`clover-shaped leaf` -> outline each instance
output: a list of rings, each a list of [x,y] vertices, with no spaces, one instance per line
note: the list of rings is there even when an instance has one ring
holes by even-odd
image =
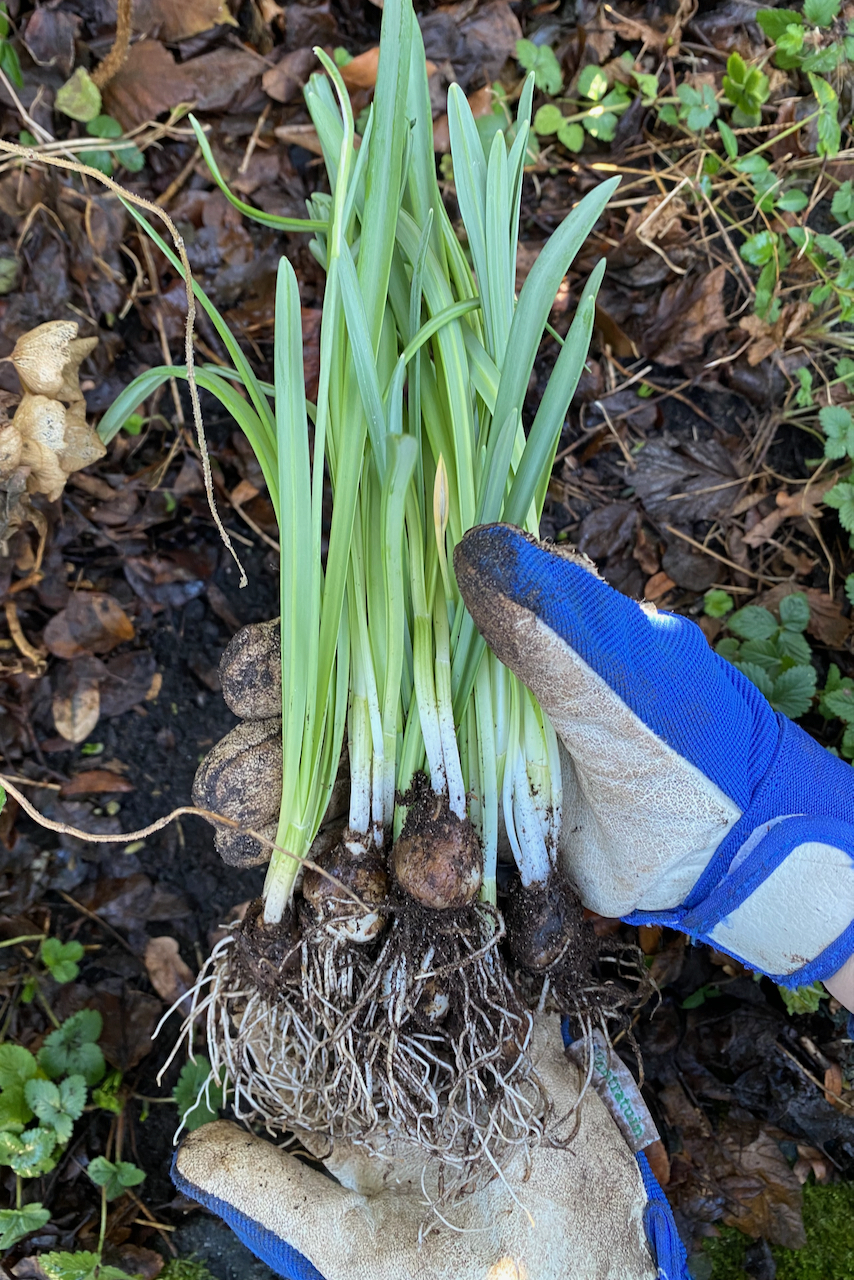
[[[59,1028],[48,1036],[38,1054],[38,1063],[49,1077],[55,1079],[70,1074],[81,1074],[88,1085],[97,1084],[104,1074],[105,1066],[103,1055],[96,1042],[102,1031],[102,1018],[97,1010],[84,1009],[68,1018]]]
[[[143,1181],[145,1173],[132,1163],[123,1161],[112,1162],[103,1157],[97,1157],[90,1162],[87,1172],[92,1181],[98,1186],[103,1188],[108,1200],[114,1199],[126,1189],[137,1185]]]
[[[25,1086],[25,1099],[43,1126],[53,1129],[59,1143],[64,1145],[70,1140],[74,1121],[82,1114],[86,1099],[86,1082],[82,1075],[76,1074],[63,1079],[58,1085],[48,1080],[30,1079]]]

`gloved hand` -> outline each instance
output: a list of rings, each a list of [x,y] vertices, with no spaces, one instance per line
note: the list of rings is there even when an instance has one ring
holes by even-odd
[[[174,1158],[173,1179],[179,1189],[223,1217],[254,1253],[280,1274],[298,1280],[654,1280],[659,1275],[644,1237],[647,1194],[636,1159],[596,1093],[590,1088],[581,1101],[578,1131],[566,1150],[544,1144],[535,1152],[529,1177],[521,1157],[504,1175],[448,1212],[453,1227],[435,1221],[419,1247],[419,1229],[430,1216],[420,1182],[424,1157],[406,1143],[387,1148],[388,1159],[371,1157],[343,1143],[323,1163],[337,1182],[229,1121],[204,1126],[187,1138]],[[578,1099],[578,1068],[565,1060],[557,1018],[540,1020],[534,1046],[535,1064],[554,1101],[556,1117],[566,1116]],[[563,1137],[572,1127],[572,1121],[557,1128]]]
[[[854,1004],[854,808],[854,769],[821,747],[788,718],[774,713],[755,685],[710,649],[700,629],[687,619],[635,603],[608,586],[584,557],[542,544],[509,526],[493,525],[470,530],[456,549],[454,564],[458,585],[476,624],[499,658],[529,686],[550,718],[563,746],[564,823],[561,840],[565,868],[585,905],[606,916],[672,926],[735,957],[785,986],[799,986],[820,979],[851,1009]]]

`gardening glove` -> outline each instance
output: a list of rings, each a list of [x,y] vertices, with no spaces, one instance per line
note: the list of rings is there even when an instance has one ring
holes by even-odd
[[[226,864],[244,868],[268,862],[277,826],[282,787],[282,694],[279,620],[268,622],[248,625],[235,634],[222,657],[219,669],[223,696],[228,706],[242,721],[213,747],[197,770],[192,792],[193,803],[260,834],[261,841],[243,831],[217,826],[214,845]],[[346,814],[348,782],[345,764],[335,786],[321,831],[312,849],[312,858],[336,842]]]
[[[579,1104],[577,1132],[566,1149],[544,1143],[534,1152],[529,1174],[521,1153],[503,1176],[445,1211],[446,1222],[432,1217],[422,1187],[423,1154],[412,1143],[387,1144],[380,1154],[368,1156],[364,1149],[336,1143],[321,1172],[230,1122],[205,1125],[185,1139],[174,1160],[173,1177],[178,1189],[224,1218],[246,1245],[278,1274],[296,1280],[653,1280],[659,1275],[645,1238],[644,1222],[650,1218],[646,1187],[636,1158],[595,1091],[589,1088]],[[557,1018],[540,1019],[534,1044],[534,1063],[554,1102],[554,1116],[564,1118],[577,1103],[580,1072],[565,1056]],[[562,1138],[572,1132],[575,1117],[556,1126]]]
[[[459,588],[476,625],[498,657],[532,690],[552,722],[563,748],[563,819],[561,849],[565,869],[585,905],[602,915],[679,929],[792,988],[822,979],[848,1007],[854,1007],[854,963],[834,979],[854,950],[854,770],[773,709],[747,677],[711,650],[700,628],[687,619],[627,599],[600,579],[587,558],[537,541],[509,525],[491,525],[469,530],[455,550],[454,565]]]

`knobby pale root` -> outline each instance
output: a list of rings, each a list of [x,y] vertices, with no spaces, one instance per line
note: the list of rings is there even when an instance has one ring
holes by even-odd
[[[534,1016],[517,1000],[498,948],[505,933],[499,914],[481,902],[454,912],[423,912],[392,895],[388,930],[375,946],[355,944],[303,918],[301,937],[292,920],[276,938],[258,924],[257,911],[215,948],[193,992],[183,1031],[188,1040],[199,1020],[203,1021],[213,1076],[227,1078],[236,1115],[248,1121],[261,1121],[272,1135],[301,1130],[333,1140],[346,1139],[380,1154],[389,1137],[414,1139],[433,1166],[433,1209],[450,1204],[499,1175],[520,1152],[526,1159],[541,1141],[566,1143],[564,1115],[555,1127],[550,1099],[530,1060]]]

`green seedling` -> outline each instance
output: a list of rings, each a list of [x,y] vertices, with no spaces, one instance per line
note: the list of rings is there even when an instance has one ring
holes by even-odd
[[[714,618],[723,618],[734,609],[734,598],[727,592],[721,589],[712,589],[707,592],[704,598],[704,612],[706,616]]]
[[[74,940],[64,944],[56,937],[43,939],[40,951],[41,961],[57,983],[64,984],[75,980],[79,973],[79,962],[84,954],[83,946]]]
[[[739,53],[733,52],[727,60],[727,70],[722,82],[723,93],[733,107],[732,118],[736,127],[749,127],[761,124],[761,108],[769,96],[769,78],[757,67],[747,65]]]
[[[519,63],[525,70],[533,75],[536,88],[551,96],[559,95],[563,86],[563,75],[557,59],[552,49],[546,45],[540,45],[526,39],[519,39],[516,44],[516,56]]]

